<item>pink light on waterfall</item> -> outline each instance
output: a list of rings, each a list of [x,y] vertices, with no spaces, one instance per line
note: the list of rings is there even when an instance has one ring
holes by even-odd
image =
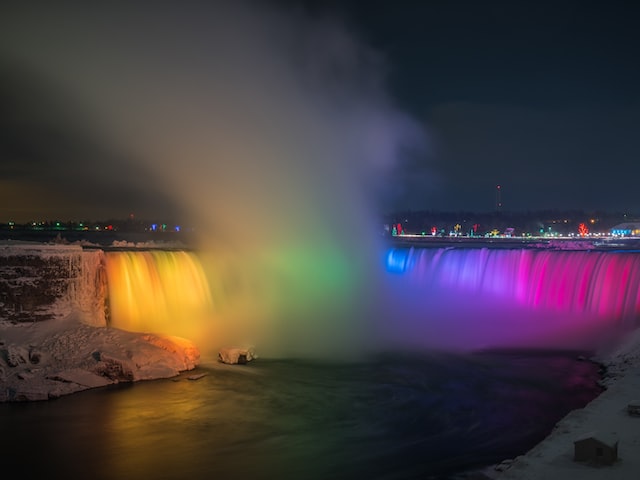
[[[448,342],[452,336],[484,344],[522,344],[529,340],[545,338],[563,339],[574,338],[596,329],[627,329],[635,327],[640,316],[640,254],[632,252],[572,251],[556,251],[535,249],[449,248],[395,249],[388,252],[387,263],[391,283],[402,296],[402,301],[409,305],[413,315],[410,327],[437,337],[438,342]]]

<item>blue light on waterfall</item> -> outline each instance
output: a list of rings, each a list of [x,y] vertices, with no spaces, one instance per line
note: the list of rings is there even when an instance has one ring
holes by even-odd
[[[403,249],[391,249],[387,254],[386,264],[386,268],[388,272],[393,273],[405,273],[409,267],[411,250]]]

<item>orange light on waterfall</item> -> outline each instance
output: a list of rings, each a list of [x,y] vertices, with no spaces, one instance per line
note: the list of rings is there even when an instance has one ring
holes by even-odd
[[[189,324],[209,316],[212,309],[212,302],[208,282],[199,262],[193,253],[182,251],[131,251],[127,252],[107,252],[106,260],[109,294],[110,325],[124,330],[185,336],[194,340],[193,335],[195,331]]]

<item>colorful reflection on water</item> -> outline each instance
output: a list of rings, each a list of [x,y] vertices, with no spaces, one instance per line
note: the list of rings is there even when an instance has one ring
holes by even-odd
[[[524,453],[552,430],[554,424],[570,410],[584,406],[599,393],[597,365],[576,359],[578,352],[506,351],[467,355],[391,353],[352,363],[259,359],[245,366],[206,364],[199,371],[208,375],[194,382],[185,377],[84,392],[50,402],[0,405],[3,434],[0,440],[4,468],[26,475],[54,473],[61,478],[127,479],[290,478],[321,479],[453,478],[459,472],[486,466]]]

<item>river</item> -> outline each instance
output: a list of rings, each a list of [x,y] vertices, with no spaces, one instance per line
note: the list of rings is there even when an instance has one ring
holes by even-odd
[[[130,479],[295,478],[300,479],[456,479],[466,473],[524,453],[547,435],[557,421],[572,409],[581,408],[600,393],[598,365],[582,358],[589,352],[525,350],[475,352],[471,354],[417,353],[389,353],[350,363],[339,363],[261,358],[242,366],[209,362],[177,378],[136,383],[92,390],[44,402],[0,404],[2,467],[20,477],[45,475],[57,478]],[[205,374],[197,380],[188,379],[193,374]]]

